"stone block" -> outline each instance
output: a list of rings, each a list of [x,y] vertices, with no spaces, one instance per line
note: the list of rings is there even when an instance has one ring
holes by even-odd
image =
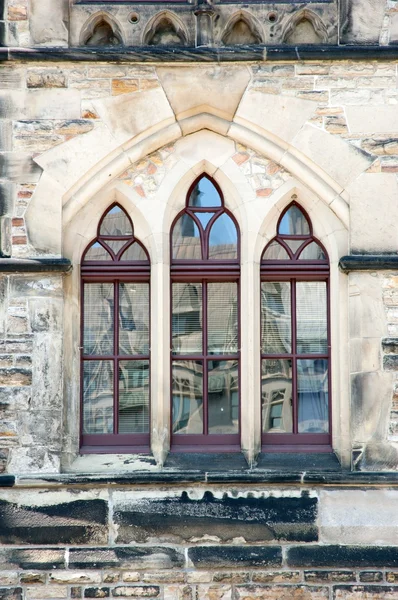
[[[31,68],[27,70],[26,83],[28,88],[63,88],[67,87],[67,81],[65,72],[64,72],[59,69],[49,68]]]
[[[383,4],[376,0],[352,0],[348,5],[347,25],[341,35],[343,43],[372,44],[377,44],[379,40],[385,12]],[[367,18],[368,15],[372,15],[372,18]]]
[[[0,89],[19,89],[23,87],[24,79],[24,70],[20,69],[15,66],[9,67],[2,66],[2,68],[0,71]]]
[[[80,119],[81,105],[80,107],[81,97],[79,91],[72,89],[31,89],[26,92],[25,103],[25,118],[30,119]]]
[[[54,332],[41,332],[36,334],[34,341],[34,348],[32,366],[32,398],[31,409],[47,409],[51,408],[56,410],[60,408],[62,404],[63,383],[62,334]]]
[[[27,587],[24,591],[26,600],[46,600],[48,599],[55,600],[67,598],[68,594],[67,586],[36,586],[34,587]]]
[[[123,574],[123,581],[138,581],[142,580],[142,582],[147,583],[156,583],[160,584],[167,583],[185,583],[185,573],[177,571],[168,571],[164,572],[145,573],[142,577],[138,572],[134,573],[127,574]],[[135,578],[131,578],[131,575],[135,576]],[[126,575],[130,575],[130,577],[126,577]]]
[[[45,573],[37,572],[26,572],[21,574],[19,579],[20,583],[27,584],[45,584],[46,582],[46,575]]]
[[[14,152],[12,153],[4,153],[0,154],[0,178],[7,179],[11,182],[20,183],[36,183],[40,178],[42,170],[33,160],[31,154],[24,152]]]
[[[14,212],[15,196],[15,190],[16,186],[14,183],[6,182],[0,182],[0,214],[5,215],[9,215]]]
[[[200,499],[190,498],[186,490],[174,494],[145,498],[127,493],[119,492],[114,495],[114,520],[117,527],[117,543],[144,543],[156,539],[166,542],[198,541],[209,536],[223,542],[232,542],[237,536],[251,542],[261,542],[273,540],[308,541],[315,541],[317,537],[316,517],[317,513],[317,498],[304,494],[295,496],[279,497],[250,497],[250,493],[243,497],[234,497],[228,494],[218,495],[207,490]]]
[[[30,7],[30,27],[33,45],[68,46],[68,9],[69,5],[67,0],[32,0]]]
[[[6,471],[9,453],[9,448],[0,448],[0,473],[4,473]],[[0,578],[0,585],[2,584],[1,577]]]
[[[250,577],[251,579],[250,573],[246,572],[233,571],[229,572],[225,572],[219,571],[221,572],[215,572],[213,576],[213,581],[216,583],[220,583],[237,584],[246,583],[250,582]]]
[[[33,332],[57,332],[61,331],[62,325],[62,319],[63,305],[61,299],[35,298],[31,298],[28,303],[30,318],[30,324]]]
[[[31,446],[44,445],[51,451],[60,451],[62,434],[61,425],[61,415],[60,410],[56,411],[37,411],[28,411],[20,412],[18,422],[18,431],[21,445],[26,446]]]
[[[374,546],[326,545],[298,546],[293,546],[287,549],[286,561],[288,566],[293,567],[307,567],[318,568],[327,567],[331,568],[335,567],[346,568],[352,567],[367,568],[398,567],[398,547],[390,546]]]
[[[10,458],[8,467],[10,473],[17,473],[21,474],[30,473],[58,473],[60,469],[60,460],[59,453],[50,451],[46,448],[41,446],[35,447],[25,447],[13,448],[10,454]]]
[[[112,79],[112,95],[114,96],[122,94],[136,92],[139,88],[139,81],[136,79]]]
[[[81,584],[94,584],[101,583],[101,574],[99,573],[83,571],[71,571],[66,570],[62,571],[52,571],[49,575],[49,582],[57,584],[74,584],[72,585]]]
[[[2,216],[0,219],[0,255],[3,257],[10,257],[12,253],[12,242],[11,244],[12,236],[12,232],[11,221],[10,217]]]
[[[252,575],[252,581],[255,583],[294,583],[301,582],[302,576],[299,571],[254,571]]]
[[[84,591],[84,597],[87,598],[108,598],[110,595],[110,588],[108,587],[86,587]]]
[[[208,599],[217,600],[232,600],[232,590],[231,586],[227,585],[214,584],[212,585],[199,585],[198,584],[196,598],[194,594],[190,597],[187,598],[192,598],[192,600],[210,600]]]
[[[253,600],[257,599],[266,600],[292,600],[293,597],[296,600],[329,600],[329,590],[327,587],[311,586],[301,585],[303,586],[266,586],[252,585],[248,586],[235,586],[235,600]]]
[[[18,573],[13,571],[0,571],[0,586],[10,586],[18,583]]]
[[[304,579],[306,582],[319,583],[346,582],[352,581],[356,581],[356,573],[352,571],[325,571],[318,570],[314,571],[304,571]]]
[[[0,596],[1,600],[22,600],[22,588],[0,588]]]
[[[217,568],[246,567],[254,568],[263,567],[273,568],[281,566],[282,559],[281,548],[274,546],[199,546],[188,548],[188,557],[195,568]]]
[[[69,567],[78,569],[119,568],[128,570],[137,569],[161,569],[180,568],[185,564],[184,553],[169,547],[159,547],[155,546],[145,547],[140,547],[125,547],[82,549],[71,549],[69,559]]]
[[[352,586],[335,586],[333,591],[334,593],[333,600],[396,600],[398,592],[398,588],[390,586],[382,586],[372,585],[368,586],[358,585]]]
[[[386,424],[388,421],[391,402],[393,378],[393,374],[389,372],[376,371],[369,373],[358,373],[351,376],[351,391],[352,407],[351,422],[352,420],[351,430],[352,440],[359,443],[370,442],[383,439],[385,432]],[[378,411],[375,415],[374,406],[374,399],[376,396],[378,400]],[[379,460],[383,463],[383,457],[379,455]]]
[[[363,571],[359,573],[359,580],[362,582],[366,582],[375,583],[383,581],[383,572],[379,571]]]
[[[27,386],[31,385],[32,381],[32,372],[26,369],[8,368],[0,368],[0,386]]]
[[[41,298],[44,303],[45,301],[45,297],[58,298],[62,298],[62,277],[43,274],[42,276],[18,275],[13,276],[10,280],[10,298],[32,298],[36,297]],[[15,349],[14,352],[24,352],[28,350],[18,349],[20,350]]]
[[[53,548],[42,549],[38,548],[28,549],[15,549],[2,547],[0,550],[0,573],[5,570],[13,569],[26,570],[32,569],[45,571],[56,568],[65,568],[65,549]]]
[[[120,597],[124,598],[128,598],[132,597],[134,598],[138,597],[151,598],[157,598],[160,594],[160,588],[157,586],[144,586],[119,586],[112,589],[112,596],[118,598]]]

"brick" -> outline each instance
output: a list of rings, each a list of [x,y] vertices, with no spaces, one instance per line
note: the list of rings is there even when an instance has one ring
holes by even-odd
[[[295,600],[329,600],[329,589],[326,587],[304,586],[256,586],[252,585],[248,586],[238,586],[235,587],[235,600],[252,600],[256,599],[267,600]]]
[[[115,597],[158,597],[160,593],[160,588],[157,586],[122,586],[113,588],[112,592],[112,596]]]

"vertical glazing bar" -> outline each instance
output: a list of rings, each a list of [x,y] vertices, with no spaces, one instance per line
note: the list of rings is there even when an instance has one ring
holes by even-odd
[[[208,282],[203,280],[202,285],[202,328],[203,332],[202,339],[203,346],[202,350],[203,358],[203,432],[206,436],[208,433],[208,364],[207,360],[208,352],[208,323],[207,288]]]
[[[113,401],[114,427],[114,433],[117,434],[119,429],[119,399],[118,395],[119,381],[118,362],[119,350],[119,282],[117,279],[114,283],[114,357],[114,366],[113,381],[114,397]]]
[[[297,391],[298,387],[297,382],[297,358],[296,354],[297,342],[297,327],[296,304],[296,279],[290,279],[291,291],[291,312],[292,334],[292,349],[291,347],[292,355],[292,406],[293,428],[293,433],[298,433],[298,404]]]

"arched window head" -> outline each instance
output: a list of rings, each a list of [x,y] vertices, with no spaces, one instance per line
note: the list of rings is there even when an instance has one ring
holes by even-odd
[[[212,261],[234,263],[239,262],[239,240],[236,222],[224,206],[222,194],[217,184],[206,175],[202,175],[192,185],[187,195],[186,208],[177,218],[172,229],[171,242],[171,254],[172,262],[176,264],[182,261]]]
[[[91,242],[84,254],[81,267],[82,289],[81,391],[81,438],[82,452],[95,450],[120,451],[127,447],[131,451],[146,451],[149,447],[149,289],[150,264],[147,253],[142,244],[135,238],[132,221],[121,206],[114,204],[108,209],[99,222],[96,239]]]
[[[311,221],[306,213],[296,202],[292,202],[283,212],[277,224],[277,234],[265,248],[261,263],[261,389],[263,450],[276,452],[277,448],[315,450],[330,449],[331,440],[330,419],[330,344],[329,309],[329,264],[326,251],[313,234]]]
[[[216,182],[206,175],[202,175],[191,185],[186,198],[186,207],[177,217],[172,228],[171,241],[171,303],[172,307],[171,346],[172,449],[191,447],[201,451],[239,447],[240,386],[239,381],[239,241],[237,224],[224,205],[222,193]]]

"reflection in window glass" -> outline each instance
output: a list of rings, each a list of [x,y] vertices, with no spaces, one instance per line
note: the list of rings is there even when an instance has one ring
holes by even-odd
[[[320,245],[315,242],[312,242],[306,246],[300,254],[299,258],[303,260],[326,260],[326,257]]]
[[[205,207],[207,208],[212,207],[221,207],[221,199],[217,190],[212,182],[206,177],[202,177],[193,189],[189,198],[188,207]]]
[[[284,241],[289,247],[294,255],[303,243],[303,240],[289,239],[284,239]]]
[[[324,359],[306,360],[302,359],[297,361],[298,393],[298,429],[299,433],[327,433],[329,429],[328,414],[328,361]]]
[[[286,212],[283,216],[280,222],[278,230],[278,235],[310,235],[310,230],[308,222],[306,218],[299,208],[295,205],[292,205]]]
[[[118,206],[114,206],[105,216],[101,224],[100,231],[100,235],[109,236],[131,236],[133,232],[131,224],[125,212]]]
[[[143,361],[119,361],[119,433],[145,433],[149,432],[149,360]]]
[[[291,352],[291,291],[289,282],[262,282],[261,287],[262,335],[262,350],[263,354],[282,354]]]
[[[326,289],[326,282],[318,281],[310,282],[297,282],[296,287],[297,332],[297,352],[301,354],[322,354],[327,353],[327,312]]]
[[[226,355],[231,354],[235,354],[238,350],[238,325],[237,302],[237,284],[233,282],[209,283],[207,288],[208,292],[208,354]]]
[[[103,356],[113,354],[113,350],[114,336],[113,332],[114,320],[114,287],[113,283],[85,283],[84,288],[84,339],[83,343],[85,355]]]
[[[203,434],[203,365],[201,361],[179,361],[173,363],[172,372],[172,411],[173,433],[178,434]]]
[[[208,428],[209,434],[230,434],[237,433],[239,429],[239,410],[238,406],[239,392],[238,384],[239,380],[238,375],[238,362],[234,360],[227,361],[208,361]]]
[[[263,359],[262,364],[261,387],[262,409],[262,429],[264,433],[292,433],[293,429],[292,402],[292,361],[289,359]]]
[[[195,215],[200,222],[204,230],[205,230],[209,222],[214,215],[216,213],[212,212],[195,212]]]
[[[106,240],[106,242],[105,242],[113,251],[116,256],[122,247],[126,245],[126,240]]]
[[[190,354],[202,354],[202,283],[173,283],[172,288],[172,350],[173,354],[187,355]]]
[[[99,361],[85,361],[83,372],[83,432],[87,434],[108,434],[113,432],[113,362],[109,360]]]
[[[122,254],[120,260],[125,261],[148,261],[148,257],[140,244],[136,242],[132,243]]]
[[[172,259],[197,260],[202,258],[200,233],[197,226],[192,217],[187,214],[183,214],[176,223],[173,230],[172,241]]]
[[[286,250],[279,242],[273,241],[266,249],[263,255],[263,260],[288,260],[291,259]]]
[[[108,251],[100,244],[96,241],[89,249],[86,253],[84,259],[86,261],[112,261],[112,258]]]
[[[149,283],[120,283],[119,292],[119,353],[122,355],[144,355],[149,354]]]
[[[217,260],[236,259],[237,257],[237,232],[235,224],[229,216],[225,213],[218,217],[211,228],[209,238],[209,259]]]

